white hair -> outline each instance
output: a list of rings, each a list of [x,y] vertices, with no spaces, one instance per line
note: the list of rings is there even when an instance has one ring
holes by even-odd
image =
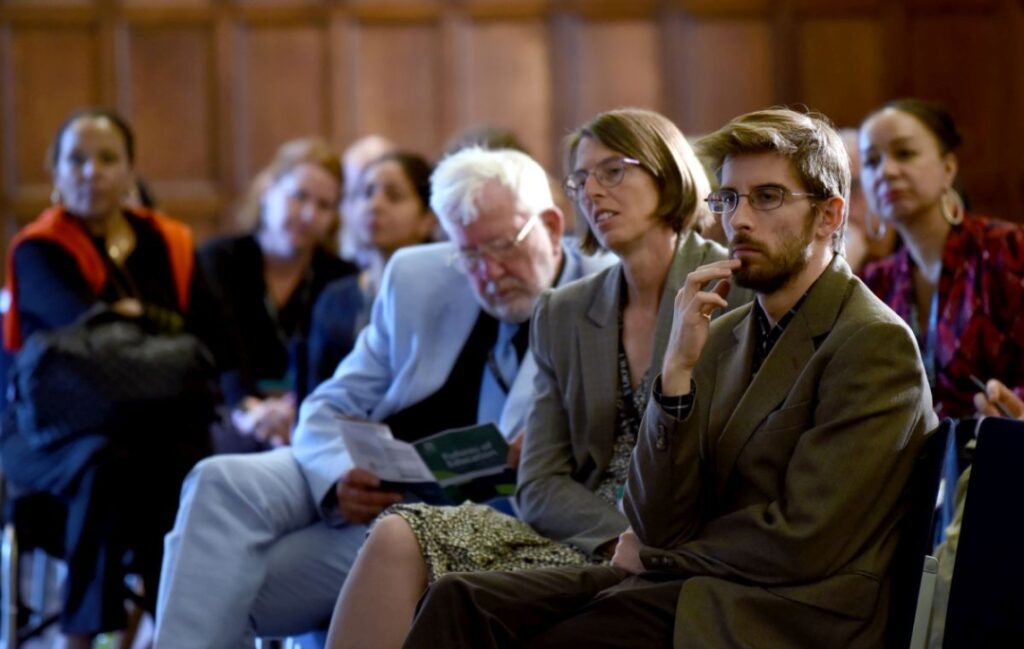
[[[516,198],[518,207],[527,211],[532,216],[553,207],[554,203],[547,174],[541,166],[529,156],[521,152],[509,149],[490,150],[475,146],[462,149],[444,158],[437,166],[431,176],[431,191],[430,206],[444,228],[451,234],[453,228],[470,224],[478,218],[478,199],[483,189],[492,180],[510,190]]]

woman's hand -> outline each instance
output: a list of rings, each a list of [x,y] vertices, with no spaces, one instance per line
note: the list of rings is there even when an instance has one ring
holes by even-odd
[[[1019,420],[1024,420],[1024,401],[1004,384],[997,379],[990,379],[985,385],[985,392],[980,392],[975,395],[974,402],[979,413],[990,416],[1010,416]],[[1005,408],[1006,414],[1000,410],[999,404]]]

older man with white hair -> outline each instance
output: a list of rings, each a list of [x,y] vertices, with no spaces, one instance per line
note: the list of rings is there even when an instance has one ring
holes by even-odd
[[[255,455],[214,457],[197,465],[185,483],[175,529],[168,535],[158,603],[157,648],[251,647],[254,635],[293,635],[326,625],[342,583],[366,533],[366,524],[387,507],[399,501],[401,494],[381,490],[379,478],[351,461],[338,430],[339,418],[358,418],[388,423],[396,438],[414,440],[445,429],[493,420],[510,440],[521,430],[536,368],[527,348],[527,322],[542,291],[606,266],[611,261],[585,258],[562,244],[563,216],[553,203],[546,174],[536,162],[520,152],[470,148],[442,160],[432,178],[432,206],[452,241],[400,250],[390,261],[369,322],[352,352],[302,406],[293,447]]]

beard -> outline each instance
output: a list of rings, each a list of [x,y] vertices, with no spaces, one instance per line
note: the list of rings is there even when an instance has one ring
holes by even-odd
[[[762,258],[754,263],[744,259],[740,268],[733,272],[733,277],[739,286],[750,289],[762,294],[771,294],[785,286],[806,268],[810,254],[809,247],[813,237],[813,219],[808,219],[799,236],[786,238],[778,250],[773,252],[769,250],[761,243],[742,233],[737,233],[730,241],[730,252],[738,245],[743,245],[756,248],[761,254]]]
[[[524,283],[507,278],[502,282],[501,289],[509,294],[502,297],[498,295],[498,285],[492,281],[481,284],[474,284],[474,295],[482,309],[487,313],[500,321],[508,323],[523,323],[530,319],[540,291],[532,291]]]

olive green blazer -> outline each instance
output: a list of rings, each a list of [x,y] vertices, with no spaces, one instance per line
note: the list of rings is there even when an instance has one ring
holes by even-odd
[[[751,370],[757,325],[750,305],[739,308],[712,322],[709,338],[694,373],[695,394],[692,409],[683,421],[669,417],[651,400],[632,461],[624,509],[643,546],[640,557],[647,568],[685,577],[677,606],[675,647],[844,648],[881,646],[888,607],[887,569],[897,542],[899,523],[908,505],[903,491],[924,438],[936,425],[928,384],[914,337],[906,324],[859,281],[839,256],[816,282],[755,376]]]

